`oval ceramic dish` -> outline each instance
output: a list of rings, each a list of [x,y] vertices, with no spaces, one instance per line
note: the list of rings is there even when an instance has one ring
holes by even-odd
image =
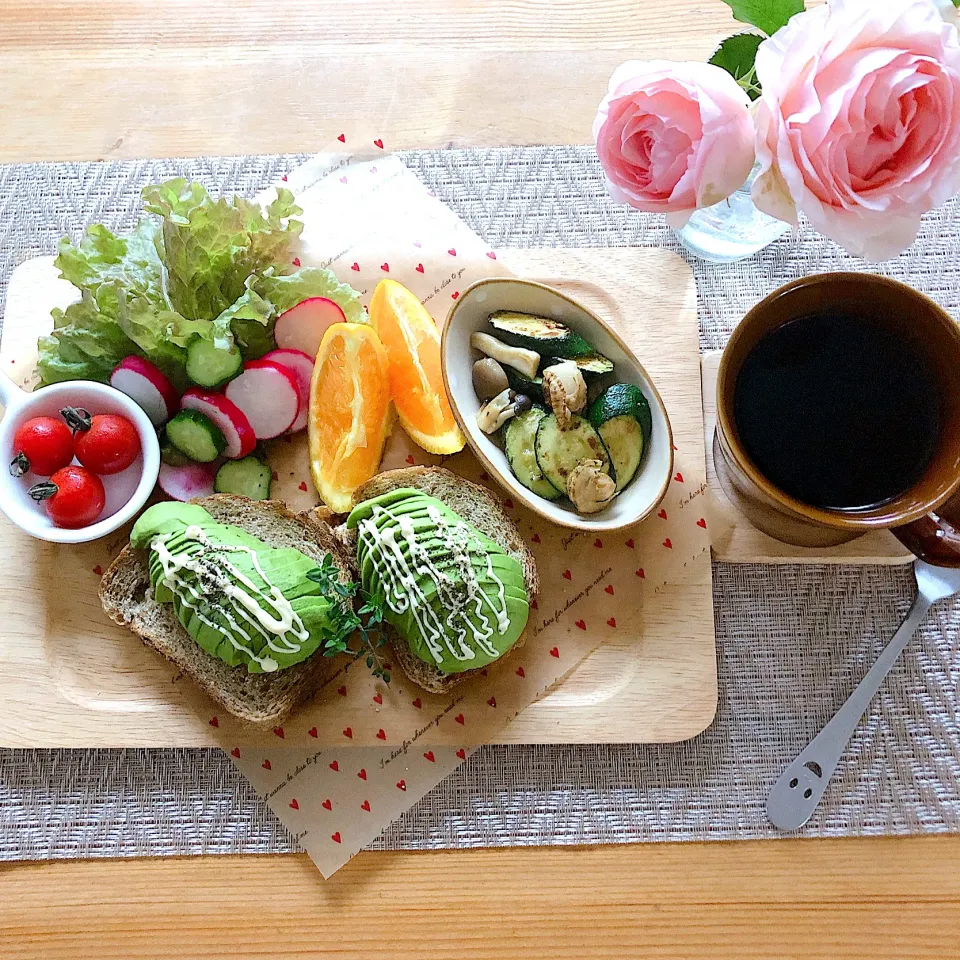
[[[70,381],[52,385],[32,393],[23,392],[4,375],[0,373],[0,401],[6,407],[0,429],[0,455],[9,459],[15,433],[20,424],[35,416],[57,416],[61,408],[67,405],[83,407],[93,413],[122,414],[133,423],[140,437],[141,453],[132,465],[120,473],[102,477],[106,495],[106,504],[100,519],[78,530],[55,527],[42,506],[31,499],[27,492],[31,482],[39,478],[13,478],[4,464],[0,469],[0,508],[7,517],[28,534],[39,539],[59,543],[82,543],[98,539],[114,531],[134,517],[150,495],[157,481],[160,462],[159,444],[155,428],[137,403],[113,387],[90,381]]]
[[[455,415],[473,452],[509,494],[543,517],[563,527],[584,531],[612,531],[638,523],[654,511],[663,499],[673,473],[673,442],[670,424],[663,402],[649,375],[619,335],[596,314],[558,290],[536,282],[509,278],[496,278],[479,281],[465,290],[450,310],[442,336],[442,364],[444,383]],[[615,371],[604,380],[639,385],[649,403],[652,414],[652,437],[635,478],[603,512],[587,515],[579,514],[565,498],[553,503],[537,496],[522,485],[511,471],[502,448],[478,428],[477,417],[481,404],[473,390],[472,365],[480,355],[469,346],[472,333],[479,331],[497,335],[487,322],[491,314],[502,309],[553,318],[569,326],[615,364]]]

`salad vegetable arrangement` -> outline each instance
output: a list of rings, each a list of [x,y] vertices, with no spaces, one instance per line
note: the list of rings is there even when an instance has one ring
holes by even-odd
[[[292,251],[304,225],[294,218],[302,212],[290,191],[281,188],[267,207],[239,197],[212,199],[201,185],[178,178],[143,189],[145,215],[129,234],[117,235],[103,225],[91,226],[78,244],[62,239],[55,265],[81,294],[66,310],[54,310],[54,330],[38,341],[40,386],[72,379],[107,382],[135,399],[162,432],[163,464],[159,484],[168,495],[184,500],[217,490],[261,498],[269,496],[271,471],[257,454],[257,442],[307,427],[313,362],[325,329],[336,323],[366,321],[359,293],[326,269],[300,266]]]

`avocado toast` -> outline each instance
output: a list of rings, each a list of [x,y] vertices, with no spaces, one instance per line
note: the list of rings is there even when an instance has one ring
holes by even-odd
[[[370,533],[371,513],[380,513],[382,522],[404,533],[398,519],[406,511],[422,544],[422,558],[434,557],[437,567],[429,577],[421,569],[415,583],[409,578],[401,583],[403,593],[416,597],[436,614],[431,621],[429,611],[418,622],[402,599],[386,616],[391,643],[398,663],[411,680],[430,692],[441,693],[523,644],[529,605],[540,590],[535,559],[497,496],[484,488],[440,467],[415,467],[381,473],[356,491],[354,511],[338,532],[356,559],[365,591],[390,594],[372,573],[372,555],[377,548],[364,540],[364,525]],[[415,557],[417,544],[408,537],[402,553]],[[456,616],[458,590],[461,606],[470,610],[470,616]],[[457,571],[443,591],[443,571]],[[472,557],[458,567],[454,553]],[[450,549],[449,542],[462,540],[463,550]],[[456,525],[450,537],[450,524]]]

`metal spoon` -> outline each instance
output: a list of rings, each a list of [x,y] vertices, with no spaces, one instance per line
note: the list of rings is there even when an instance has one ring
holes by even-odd
[[[937,567],[918,560],[914,568],[918,586],[918,595],[905,620],[881,653],[877,660],[836,714],[785,770],[772,789],[767,799],[766,812],[772,823],[781,830],[796,830],[808,821],[819,803],[849,741],[871,700],[933,604],[960,592],[960,569]]]

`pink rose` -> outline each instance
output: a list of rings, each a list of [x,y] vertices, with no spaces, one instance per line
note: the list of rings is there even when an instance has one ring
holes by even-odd
[[[875,261],[895,256],[915,239],[922,215],[960,190],[960,43],[956,29],[944,22],[932,0],[831,0],[831,4],[799,14],[759,48],[755,67],[764,91],[757,112],[759,175],[753,186],[753,198],[759,209],[796,225],[798,208],[804,212],[813,226],[851,252]]]
[[[754,129],[747,96],[730,74],[715,66],[698,62],[630,61],[619,66],[611,77],[608,93],[600,105],[593,129],[598,155],[607,177],[612,198],[644,211],[679,214],[672,222],[684,222],[693,210],[720,202],[743,185],[754,164]]]

